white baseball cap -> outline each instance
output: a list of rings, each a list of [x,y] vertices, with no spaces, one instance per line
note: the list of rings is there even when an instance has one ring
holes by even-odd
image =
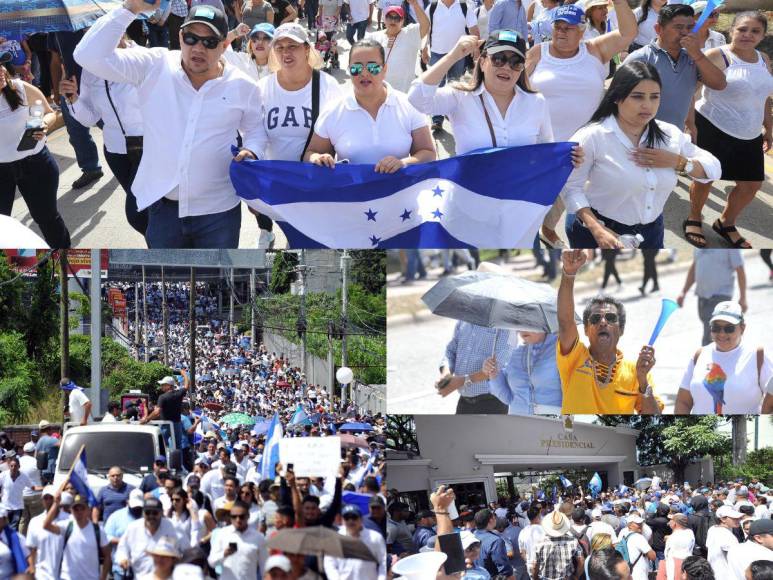
[[[128,507],[132,508],[143,507],[144,503],[144,499],[143,492],[138,489],[134,489],[129,493],[128,503]]]
[[[31,453],[35,451],[35,443],[31,442],[24,443],[26,444],[23,447],[23,451],[26,453]]]
[[[721,320],[733,324],[738,324],[743,322],[743,312],[739,303],[732,301],[723,301],[716,306],[712,314],[710,321]]]
[[[166,376],[161,379],[161,380],[157,381],[158,384],[165,385],[175,386],[175,379],[171,376]]]
[[[482,543],[472,532],[468,530],[461,531],[461,540],[464,551],[468,549],[468,548],[476,543]]]
[[[269,557],[266,561],[264,568],[267,572],[275,568],[278,568],[287,573],[291,572],[292,566],[290,560],[286,556],[282,555],[274,555]]]
[[[73,501],[74,501],[73,495],[69,492],[64,491],[61,495],[60,504],[65,506],[69,506],[73,505]]]
[[[639,524],[644,523],[644,519],[639,515],[635,513],[626,517],[626,522],[629,523]]]
[[[742,513],[736,510],[732,506],[726,505],[722,505],[716,512],[716,517],[720,519],[725,517],[729,517],[735,519],[739,519],[744,516]]]

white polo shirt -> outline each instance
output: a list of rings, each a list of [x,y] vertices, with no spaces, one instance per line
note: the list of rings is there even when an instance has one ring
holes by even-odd
[[[409,155],[412,147],[412,131],[428,125],[428,119],[413,107],[408,100],[407,95],[394,90],[387,83],[387,98],[379,110],[375,119],[359,105],[352,92],[335,106],[321,114],[315,127],[316,134],[331,141],[339,159],[347,159],[354,164],[374,164],[387,156],[403,158]]]
[[[455,1],[449,8],[441,0],[437,0],[437,6],[431,19],[432,24],[429,41],[431,53],[445,54],[451,51],[460,37],[465,34],[465,27],[468,29],[477,26],[477,18],[475,12],[475,7],[472,2],[467,5],[467,13],[465,18],[460,1]],[[430,3],[425,10],[428,18],[430,18],[430,10],[434,3]]]
[[[440,88],[436,85],[429,85],[416,80],[408,93],[410,102],[420,111],[427,114],[448,116],[456,139],[456,154],[460,155],[476,149],[493,146],[491,135],[480,98],[483,95],[496,139],[497,146],[501,147],[530,145],[554,141],[548,105],[544,96],[538,93],[528,93],[516,86],[515,95],[503,117],[491,96],[483,84],[474,91],[464,91],[448,86]]]
[[[369,12],[369,0],[349,0],[351,19],[351,23],[357,23],[368,20]]]

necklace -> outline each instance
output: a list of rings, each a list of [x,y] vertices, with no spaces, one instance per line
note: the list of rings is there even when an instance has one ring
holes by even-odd
[[[603,389],[607,387],[614,375],[619,361],[617,354],[614,362],[609,366],[598,362],[589,354],[593,373],[594,381],[599,389]],[[599,375],[604,372],[604,377],[600,383]]]

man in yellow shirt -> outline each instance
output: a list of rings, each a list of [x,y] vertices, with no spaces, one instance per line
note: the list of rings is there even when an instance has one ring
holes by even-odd
[[[617,345],[625,326],[625,311],[622,303],[608,296],[593,297],[583,311],[584,330],[589,342],[589,347],[580,340],[574,317],[574,279],[576,274],[589,258],[584,250],[567,250],[562,253],[562,275],[557,302],[559,329],[556,358],[562,385],[563,397],[562,414],[659,414],[663,406],[653,393],[650,371],[655,364],[654,349],[650,346],[643,346],[636,362],[625,360]]]

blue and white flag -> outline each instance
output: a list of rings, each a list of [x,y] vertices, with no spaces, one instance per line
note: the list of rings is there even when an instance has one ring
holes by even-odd
[[[564,488],[568,488],[572,486],[572,482],[562,475],[558,475],[561,483]]]
[[[97,501],[95,496],[88,485],[88,477],[86,453],[85,447],[78,456],[71,472],[69,480],[79,495],[87,499],[89,507],[93,507],[97,505]]]
[[[279,414],[275,413],[267,430],[266,441],[264,448],[264,452],[261,458],[260,467],[260,474],[261,480],[272,479],[276,477],[275,465],[279,460],[279,443],[283,436],[282,424],[279,419]]]
[[[619,490],[620,494],[625,494],[628,490],[629,488],[623,484],[620,484],[619,486]]]
[[[572,143],[562,142],[518,147],[479,150],[468,154],[423,164],[411,165],[393,174],[375,173],[372,165],[339,164],[333,169],[306,163],[286,161],[247,161],[231,164],[230,177],[237,193],[251,207],[275,220],[287,237],[290,247],[367,248],[486,248],[531,247],[541,223],[572,171],[571,154]]]
[[[598,493],[600,493],[602,486],[602,481],[598,473],[595,472],[589,483],[589,488],[592,492],[592,496],[595,498]]]
[[[700,16],[695,23],[693,28],[691,31],[692,34],[696,34],[708,19],[713,11],[723,4],[724,0],[708,0],[706,6]],[[694,2],[687,2],[687,4],[691,4]]]
[[[358,477],[355,483],[356,488],[359,489],[363,484],[364,479],[373,472],[373,466],[378,454],[377,452],[373,452],[370,456],[362,472]]]
[[[309,424],[311,423],[307,414],[300,403],[297,407],[292,417],[289,424],[292,425],[298,425]]]

